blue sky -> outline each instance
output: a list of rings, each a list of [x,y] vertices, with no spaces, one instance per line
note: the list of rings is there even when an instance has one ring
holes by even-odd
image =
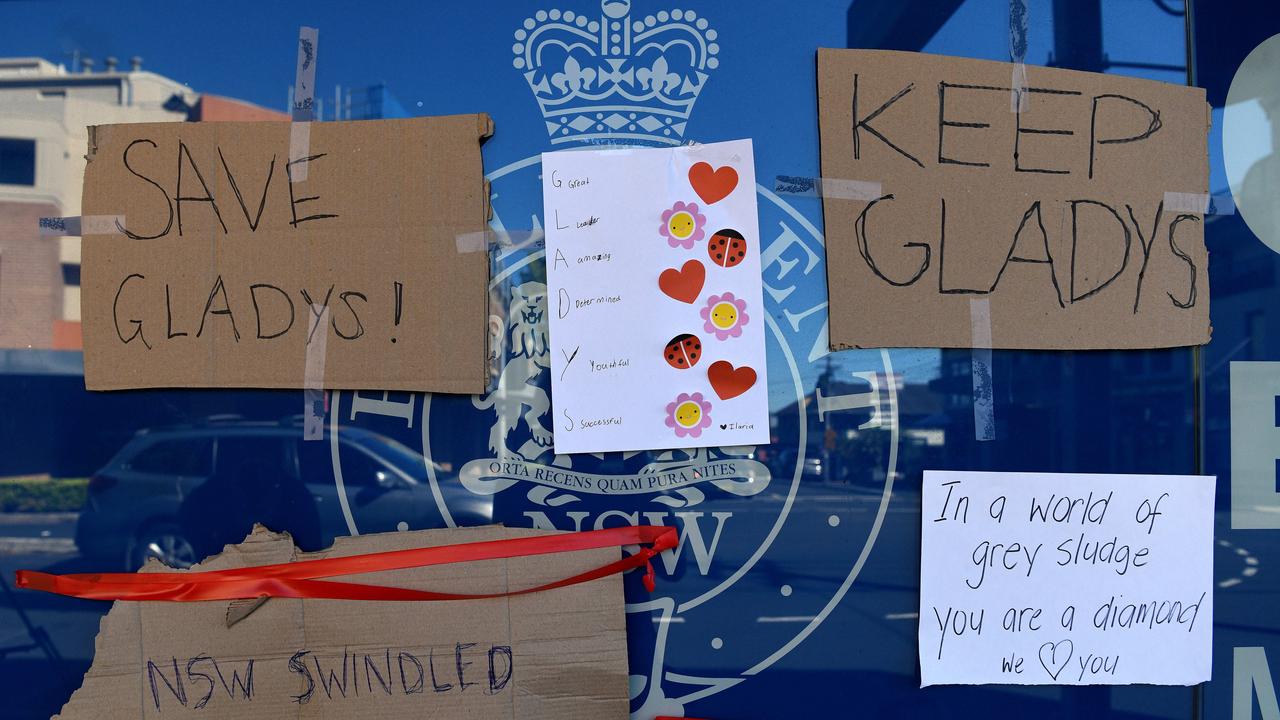
[[[474,5],[467,3],[397,3],[379,11],[374,3],[299,2],[253,2],[226,0],[204,3],[0,2],[0,55],[35,56],[69,64],[75,50],[99,60],[113,54],[125,65],[130,55],[143,55],[146,67],[202,91],[243,98],[268,107],[283,109],[293,77],[294,44],[300,24],[321,28],[321,88],[386,82],[411,112],[439,113],[475,109],[457,107],[449,95],[429,91],[473,79],[478,65],[461,61],[474,56],[478,41],[490,42],[534,8],[562,5],[591,10],[592,2],[527,3],[510,0],[485,3],[484,16],[502,24],[502,29],[476,28]],[[1104,49],[1113,59],[1176,64],[1182,63],[1181,19],[1159,12],[1152,3],[1128,0],[1104,3]],[[1007,0],[969,0],[925,49],[950,54],[1007,59]],[[1045,63],[1052,47],[1052,31],[1049,0],[1028,0],[1030,18],[1028,62]],[[808,12],[788,13],[796,28],[808,27],[813,42],[830,42],[826,17],[843,17],[844,2],[804,3]],[[706,13],[723,15],[738,5],[714,0],[697,4]],[[1148,76],[1177,81],[1174,73],[1143,73]],[[794,29],[771,21],[771,29],[780,33]],[[467,77],[453,77],[453,73],[472,65]],[[638,10],[667,3],[637,3]]]

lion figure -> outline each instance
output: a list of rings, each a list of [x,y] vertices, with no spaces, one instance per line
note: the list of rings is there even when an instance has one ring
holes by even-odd
[[[532,462],[548,451],[552,443],[552,433],[541,420],[550,413],[550,398],[537,381],[550,364],[546,316],[546,286],[542,282],[530,281],[515,287],[510,307],[506,327],[493,338],[496,356],[506,360],[495,390],[482,397],[473,397],[473,403],[478,410],[493,409],[497,418],[490,431],[489,448],[498,458],[515,455]],[[518,449],[508,447],[508,438],[523,419],[531,435]]]

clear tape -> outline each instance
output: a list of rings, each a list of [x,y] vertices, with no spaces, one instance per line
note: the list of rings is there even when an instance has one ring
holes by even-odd
[[[971,326],[971,359],[975,439],[979,441],[995,440],[994,401],[994,391],[991,367],[992,357],[991,349],[992,341],[989,300],[985,298],[970,300]]]
[[[1028,84],[1027,80],[1026,65],[1020,62],[1013,65],[1011,85],[1011,112],[1016,113],[1025,112],[1027,109],[1029,93],[1027,91]]]
[[[301,25],[299,31],[293,105],[291,112],[289,159],[291,163],[309,156],[311,122],[314,118],[314,100],[318,45],[318,29]],[[328,312],[327,307],[312,305],[309,319],[315,318],[306,345],[304,380],[303,441],[321,441],[324,435],[325,399],[323,388],[325,367]],[[302,162],[290,167],[289,178],[291,183],[302,182],[308,178],[308,163]]]
[[[530,230],[500,230],[490,229],[459,234],[455,236],[457,252],[462,254],[475,252],[502,253],[532,249],[541,249],[544,245],[545,234],[542,228]]]
[[[294,162],[309,155],[310,124],[314,117],[314,104],[315,82],[318,48],[318,29],[302,26],[299,31],[297,60],[293,104],[291,115],[293,122],[290,127],[289,161]],[[292,183],[307,181],[309,163],[299,163],[291,166],[289,176]]]
[[[1027,89],[1028,85],[1026,67],[1024,63],[1027,51],[1028,13],[1026,0],[1008,0],[1008,32],[1010,60],[1013,64],[1011,86],[1011,112],[1018,113],[1027,111],[1028,95]]]
[[[1235,205],[1232,196],[1226,193],[1220,194],[1170,192],[1163,193],[1164,210],[1174,212],[1190,212],[1205,215],[1235,215]]]
[[[291,115],[294,122],[311,122],[314,118],[314,99],[318,44],[318,29],[301,25],[299,30],[297,63],[296,64],[294,99]]]
[[[326,355],[326,341],[328,334],[328,307],[312,303],[310,317],[314,319],[309,332],[313,329],[306,346],[304,386],[303,437],[306,441],[323,439],[325,412],[325,402],[323,389]]]
[[[90,216],[51,217],[43,217],[39,219],[40,236],[45,237],[82,237],[86,235],[122,235],[118,227],[125,227],[125,215],[92,215]]]
[[[882,183],[847,179],[795,176],[780,175],[775,177],[774,193],[780,194],[840,199],[873,201],[881,197]]]
[[[306,157],[309,153],[310,122],[295,122],[290,125],[289,163],[291,163],[288,175],[291,183],[307,181],[309,162],[296,162]]]

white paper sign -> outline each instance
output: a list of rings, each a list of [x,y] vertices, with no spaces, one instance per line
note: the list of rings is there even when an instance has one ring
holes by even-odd
[[[750,139],[704,145],[654,149],[617,149],[545,153],[542,157],[554,415],[554,449],[557,454],[758,444],[768,442],[768,403],[765,364],[765,334],[753,151]]]
[[[922,684],[1132,684],[1188,685],[1208,681],[1211,673],[1213,520],[1215,477],[1173,476],[928,471],[924,472],[919,643]]]

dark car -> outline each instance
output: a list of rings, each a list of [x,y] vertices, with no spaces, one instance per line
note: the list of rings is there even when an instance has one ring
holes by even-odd
[[[351,534],[348,517],[362,533],[444,525],[428,476],[428,459],[402,444],[377,433],[357,428],[340,427],[336,449],[327,429],[322,440],[306,441],[298,423],[262,423],[233,420],[140,431],[89,482],[88,498],[77,523],[76,543],[83,556],[136,569],[149,557],[157,557],[170,566],[182,568],[243,539],[255,522],[290,534],[304,551],[327,547],[336,536]],[[492,518],[492,498],[473,495],[458,484],[456,475],[437,464],[432,466],[438,488],[457,525],[487,524]]]

